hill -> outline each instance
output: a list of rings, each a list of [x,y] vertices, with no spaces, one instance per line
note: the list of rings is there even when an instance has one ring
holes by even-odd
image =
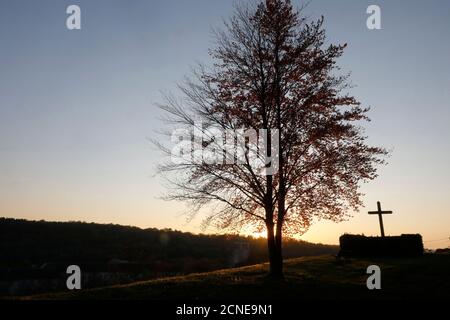
[[[450,299],[450,278],[448,274],[450,267],[450,255],[429,254],[419,258],[409,259],[337,259],[332,256],[308,257],[286,260],[285,265],[285,281],[279,282],[266,278],[267,264],[263,264],[191,275],[146,281],[125,285],[29,297],[26,299],[143,299],[166,300],[211,300],[268,299],[272,300],[283,299],[295,300],[304,299]],[[380,265],[382,290],[368,290],[366,286],[366,267],[372,264]]]
[[[142,229],[135,227],[77,222],[58,222],[32,221],[0,218],[0,295],[26,295],[65,289],[66,267],[73,264],[79,265],[83,273],[83,287],[89,288],[136,281],[147,279],[201,272],[259,263],[267,261],[267,245],[265,239],[232,235],[199,235],[167,229],[163,230],[153,229]],[[315,244],[286,238],[284,245],[285,258],[338,253],[338,246]]]

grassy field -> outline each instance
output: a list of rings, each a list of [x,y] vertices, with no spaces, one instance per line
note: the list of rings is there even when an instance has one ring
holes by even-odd
[[[425,255],[424,257],[412,259],[337,259],[331,256],[309,257],[285,260],[285,280],[275,281],[267,278],[267,264],[218,271],[185,276],[168,278],[89,290],[34,296],[25,299],[142,299],[165,300],[183,299],[196,300],[211,300],[268,299],[422,299],[450,299],[450,255]],[[368,290],[366,286],[366,267],[372,264],[380,265],[382,290]]]

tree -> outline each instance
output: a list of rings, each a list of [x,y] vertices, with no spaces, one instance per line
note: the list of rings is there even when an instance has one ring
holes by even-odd
[[[215,62],[213,67],[200,66],[180,88],[183,98],[177,99],[171,95],[165,95],[165,103],[159,106],[167,113],[166,120],[176,126],[185,125],[194,128],[188,133],[172,135],[173,142],[178,142],[182,135],[184,149],[177,151],[183,161],[170,161],[160,166],[160,172],[165,173],[173,188],[166,198],[190,202],[193,214],[207,210],[205,224],[213,224],[221,228],[252,226],[259,230],[266,229],[271,276],[282,277],[282,234],[303,234],[315,219],[328,219],[336,222],[345,219],[350,208],[356,210],[362,205],[359,184],[376,178],[376,166],[383,163],[387,152],[382,148],[368,146],[359,121],[368,120],[367,111],[349,92],[348,75],[340,75],[336,62],[347,45],[325,45],[325,32],[323,28],[323,17],[311,22],[301,15],[302,9],[296,11],[288,0],[267,0],[255,6],[239,6],[223,31],[216,31],[217,46],[209,52]],[[230,137],[219,133],[234,131],[235,135],[231,140],[237,148],[231,150],[223,145]],[[174,150],[158,144],[169,155],[173,156]],[[204,134],[200,140],[195,132]],[[250,129],[243,133],[239,128]]]

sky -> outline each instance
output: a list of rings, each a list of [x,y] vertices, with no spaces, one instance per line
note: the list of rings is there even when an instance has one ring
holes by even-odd
[[[148,141],[163,124],[159,119],[160,112],[154,104],[162,101],[161,90],[177,93],[176,86],[197,62],[211,63],[207,50],[215,45],[211,29],[222,26],[222,21],[233,13],[233,1],[221,0],[83,0],[0,0],[0,216],[38,220],[95,222],[175,229],[193,232],[216,232],[212,229],[200,230],[200,218],[187,223],[183,213],[186,209],[183,204],[163,201],[159,197],[166,191],[155,173],[155,166],[162,157]],[[352,72],[353,93],[364,105],[372,107],[369,116],[373,121],[364,125],[371,144],[386,147],[392,151],[388,165],[380,168],[378,179],[362,186],[364,207],[349,220],[339,224],[318,220],[301,239],[314,242],[337,243],[342,233],[379,235],[378,217],[366,214],[376,208],[376,201],[381,201],[383,208],[394,213],[384,217],[385,234],[422,233],[426,248],[450,247],[450,65],[447,60],[450,55],[450,1],[334,1],[312,0],[304,12],[312,18],[324,17],[329,43],[348,43],[348,48],[338,63],[342,70]],[[367,6],[375,4],[381,7],[381,31],[366,28]],[[81,7],[81,30],[68,30],[66,8],[73,3]]]

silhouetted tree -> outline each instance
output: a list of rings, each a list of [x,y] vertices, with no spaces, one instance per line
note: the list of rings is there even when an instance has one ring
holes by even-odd
[[[251,145],[250,139],[246,139],[244,150],[245,161],[241,163],[225,163],[235,157],[223,148],[223,164],[185,159],[182,163],[167,162],[160,167],[174,187],[166,198],[187,201],[192,204],[193,214],[207,208],[206,224],[212,223],[221,228],[241,227],[248,224],[258,229],[266,228],[271,276],[282,276],[282,234],[304,233],[315,218],[341,221],[349,208],[357,209],[361,205],[359,183],[376,178],[376,165],[383,162],[384,149],[367,145],[358,121],[367,119],[367,108],[363,108],[357,100],[346,92],[348,75],[339,75],[335,60],[341,56],[346,45],[324,45],[325,37],[323,18],[310,22],[286,0],[268,0],[256,6],[238,6],[235,14],[225,25],[225,30],[216,32],[217,46],[210,51],[215,63],[211,69],[200,65],[193,77],[180,86],[184,98],[179,100],[169,95],[161,108],[167,112],[167,120],[176,125],[197,126],[197,131],[212,127],[235,130],[240,128],[267,129],[268,135],[263,144],[265,151],[264,170],[277,162],[277,171],[273,173],[256,169],[248,155],[252,148],[260,147]],[[200,142],[202,148],[210,148],[212,143],[221,148],[221,138],[211,136]],[[273,145],[278,139],[280,148],[273,152]],[[196,123],[197,118],[202,121],[201,128]],[[159,145],[170,155],[169,148]]]

